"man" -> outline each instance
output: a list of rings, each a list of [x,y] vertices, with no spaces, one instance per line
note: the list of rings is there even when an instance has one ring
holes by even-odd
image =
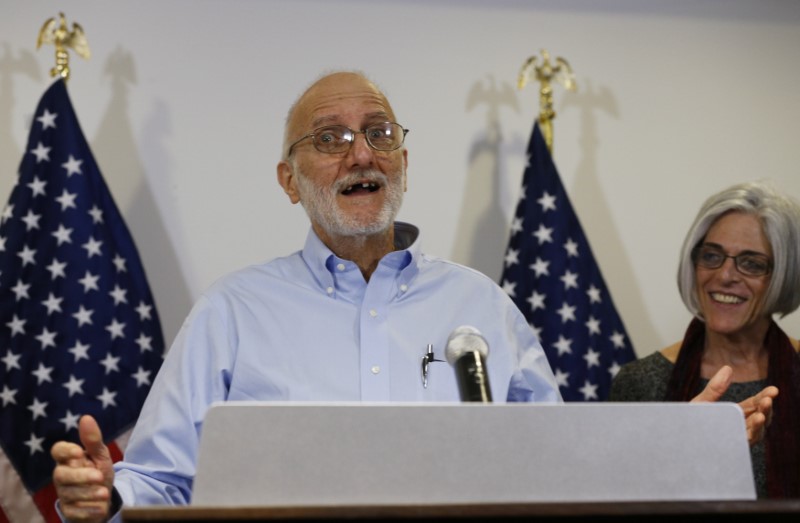
[[[126,452],[126,461],[112,466],[97,423],[86,415],[80,422],[81,445],[59,441],[51,450],[57,465],[53,475],[63,516],[76,521],[102,521],[118,513],[121,504],[186,504],[190,499],[200,428],[210,402],[236,400],[353,401],[459,401],[454,371],[445,363],[431,362],[426,380],[422,380],[420,364],[430,344],[438,360],[443,359],[447,336],[460,325],[475,326],[492,347],[487,366],[495,400],[561,402],[557,385],[543,351],[524,318],[504,292],[487,277],[468,268],[420,253],[417,227],[395,221],[406,187],[407,150],[403,147],[406,130],[398,123],[385,95],[360,73],[340,72],[321,77],[296,101],[287,118],[282,159],[277,168],[278,180],[292,203],[302,203],[312,223],[303,251],[233,273],[213,285],[195,305],[168,354],[144,406]]]

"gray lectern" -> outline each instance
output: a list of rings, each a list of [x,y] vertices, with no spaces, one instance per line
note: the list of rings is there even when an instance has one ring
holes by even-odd
[[[201,438],[192,505],[200,507],[240,507],[481,504],[486,503],[731,500],[752,500],[756,498],[742,412],[736,404],[629,403],[541,405],[533,404],[307,404],[247,402],[213,405],[206,417]]]

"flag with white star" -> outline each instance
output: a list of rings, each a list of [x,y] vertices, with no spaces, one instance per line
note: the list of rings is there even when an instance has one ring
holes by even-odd
[[[77,422],[82,414],[90,414],[96,418],[117,460],[121,457],[121,448],[112,442],[132,427],[163,358],[164,342],[158,315],[135,245],[97,166],[78,123],[63,80],[58,80],[44,93],[33,118],[27,147],[11,195],[0,217],[0,451],[0,521],[58,521],[53,505],[55,498],[50,476],[54,467],[49,448],[58,440],[78,441]]]
[[[526,317],[540,340],[556,378],[564,401],[603,401],[607,399],[612,379],[623,364],[636,358],[622,321],[616,310],[601,273],[536,122],[528,148],[528,162],[523,177],[523,187],[511,227],[501,284]]]

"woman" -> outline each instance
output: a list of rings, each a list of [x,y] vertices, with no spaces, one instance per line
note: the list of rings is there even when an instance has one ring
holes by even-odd
[[[763,182],[737,184],[710,197],[702,206],[683,244],[678,274],[679,292],[686,306],[694,316],[682,341],[622,368],[612,384],[610,401],[682,401],[708,399],[739,402],[748,418],[748,431],[754,418],[761,417],[761,430],[750,435],[752,460],[758,496],[774,498],[800,497],[800,359],[797,340],[788,337],[772,319],[773,315],[785,316],[800,306],[800,205]],[[712,386],[717,386],[719,394],[708,394]]]

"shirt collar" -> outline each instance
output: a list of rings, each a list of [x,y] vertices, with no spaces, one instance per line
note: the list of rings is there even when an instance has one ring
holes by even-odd
[[[416,226],[403,222],[394,222],[394,241],[396,250],[384,256],[380,263],[388,265],[399,271],[398,277],[402,283],[407,285],[418,272],[418,264],[421,259],[419,236],[420,231]],[[337,257],[317,236],[312,226],[309,230],[302,253],[302,257],[320,286],[324,289],[334,288],[334,276],[329,268],[341,262],[348,262]]]

